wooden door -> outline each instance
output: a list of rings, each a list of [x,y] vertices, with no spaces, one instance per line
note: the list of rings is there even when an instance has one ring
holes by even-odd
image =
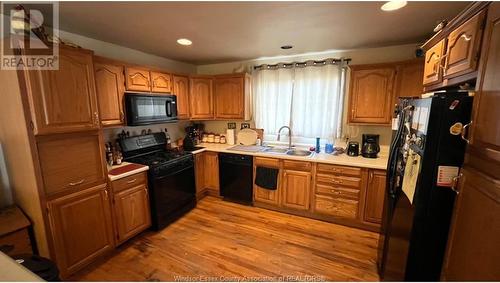
[[[199,153],[194,155],[195,163],[195,175],[196,193],[198,201],[200,199],[204,196],[205,192],[205,178],[204,153]]]
[[[31,109],[35,135],[71,132],[94,129],[98,129],[100,125],[94,75],[93,59],[93,55],[91,51],[83,50],[72,48],[60,48],[59,61],[59,70],[45,70],[27,71],[27,90]]]
[[[391,119],[391,106],[393,99],[394,84],[396,71],[395,67],[379,67],[353,66],[351,74],[350,93],[349,102],[350,108],[349,123],[372,124],[389,124]]]
[[[278,159],[269,158],[255,157],[254,160],[254,175],[253,180],[254,202],[260,202],[273,205],[278,207],[280,203],[281,183],[281,171],[278,175],[277,186],[277,190],[271,190],[260,187],[255,183],[256,171],[256,166],[261,166],[269,168],[275,168],[280,170],[280,160]]]
[[[245,81],[244,77],[231,77],[227,78],[215,78],[215,89],[214,93],[215,99],[215,119],[244,119],[244,107],[245,109],[244,100],[244,91],[245,87],[244,85]]]
[[[189,81],[188,77],[180,76],[173,76],[173,93],[177,98],[177,115],[178,119],[189,119]]]
[[[423,85],[430,85],[442,82],[443,66],[443,57],[445,49],[446,43],[445,38],[426,51],[425,57],[424,68],[423,81]]]
[[[48,202],[48,213],[55,254],[55,259],[63,277],[72,274],[87,265],[100,256],[109,251],[113,248],[113,235],[110,206],[106,184],[98,186]]]
[[[37,138],[38,157],[46,196],[51,197],[75,192],[89,187],[98,185],[106,182],[107,178],[104,156],[104,149],[101,135],[97,132],[83,132],[85,133],[58,135],[51,135]]]
[[[124,71],[123,66],[98,58],[96,58],[94,66],[95,72],[96,90],[99,103],[99,110],[101,118],[101,124],[104,126],[110,126],[123,125],[125,121],[124,110],[124,102],[123,100],[125,84],[124,79]]]
[[[166,73],[155,72],[151,71],[152,92],[161,93],[171,93],[173,88],[172,85],[172,77],[171,75]]]
[[[219,186],[220,188],[219,179],[219,174],[218,153],[216,152],[204,152],[204,170],[205,174],[204,176],[205,188],[209,189],[213,195],[214,194],[219,195]]]
[[[424,60],[420,59],[416,59],[398,66],[397,79],[396,98],[405,97],[420,97],[423,92],[423,88],[422,79],[424,71]]]
[[[309,209],[311,190],[311,172],[306,172],[291,170],[284,170],[283,173],[282,201],[282,205],[285,207],[301,210],[307,210]]]
[[[476,71],[477,64],[479,57],[480,48],[485,11],[482,11],[473,17],[449,34],[446,52],[446,60],[444,71],[444,78],[449,78],[465,74]]]
[[[117,242],[121,243],[125,241],[148,228],[151,224],[151,220],[149,204],[148,189],[145,183],[119,192],[113,195],[113,204],[115,219],[117,230]]]
[[[378,170],[370,170],[369,173],[368,183],[366,188],[365,203],[363,219],[364,221],[379,224],[381,223],[383,207],[385,198],[386,178],[386,172]]]
[[[190,93],[189,98],[190,108],[190,119],[214,119],[213,102],[213,90],[212,85],[214,80],[210,78],[190,78]]]
[[[126,89],[132,91],[136,91],[151,92],[151,81],[150,72],[147,70],[136,68],[130,67],[126,67],[125,69],[126,85]]]
[[[459,194],[455,206],[442,276],[442,280],[465,281],[494,281],[500,279],[500,270],[498,266],[500,259],[500,192],[500,136],[498,135],[500,127],[500,113],[498,109],[500,93],[500,86],[498,78],[500,71],[500,10],[500,3],[492,3],[489,8],[484,40],[482,44],[481,60],[476,94],[474,98],[473,118],[470,135],[470,143],[467,148],[466,157],[458,187]]]

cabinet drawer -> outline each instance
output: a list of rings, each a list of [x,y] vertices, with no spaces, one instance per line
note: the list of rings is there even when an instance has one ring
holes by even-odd
[[[361,179],[360,178],[335,175],[317,174],[316,179],[318,183],[322,183],[327,185],[347,187],[359,188],[361,183]]]
[[[45,191],[48,196],[57,193],[65,191],[71,192],[75,189],[87,188],[94,185],[105,183],[106,179],[104,164],[103,159],[104,150],[101,150],[100,138],[98,133],[77,134],[58,136],[50,136],[39,138],[37,143],[40,163]]]
[[[143,184],[146,184],[147,180],[146,172],[142,172],[133,175],[116,180],[112,182],[112,184],[113,192],[117,192]]]
[[[311,163],[307,162],[295,161],[288,160],[284,160],[283,163],[283,165],[284,169],[288,169],[302,171],[306,171],[310,172],[311,170]]]
[[[360,191],[356,189],[340,187],[335,187],[318,184],[317,186],[316,184],[316,193],[328,196],[335,198],[342,198],[346,199],[359,200],[359,193]]]
[[[267,167],[278,168],[280,167],[279,163],[279,159],[267,158],[259,157],[255,157],[255,163],[254,161],[255,166],[262,166]]]
[[[332,173],[344,175],[355,176],[361,176],[361,168],[349,167],[332,165],[328,164],[318,164],[317,168],[318,172],[327,173]]]
[[[350,218],[357,218],[358,208],[359,201],[340,199],[335,199],[331,197],[316,195],[315,204],[315,211],[317,212],[326,214],[334,216]]]

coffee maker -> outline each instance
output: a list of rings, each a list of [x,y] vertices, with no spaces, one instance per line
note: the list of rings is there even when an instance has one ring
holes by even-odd
[[[371,134],[363,134],[362,137],[362,148],[361,153],[363,157],[370,158],[377,158],[377,154],[380,152],[379,139],[379,135]]]

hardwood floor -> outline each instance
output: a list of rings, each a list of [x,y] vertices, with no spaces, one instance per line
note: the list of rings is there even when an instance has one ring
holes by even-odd
[[[146,232],[118,248],[111,257],[100,263],[90,267],[73,276],[70,280],[93,281],[219,281],[223,280],[296,281],[374,281],[379,280],[376,269],[377,240],[378,234],[338,225],[262,209],[230,203],[213,197],[207,197],[200,201],[195,209],[179,220],[160,232]]]

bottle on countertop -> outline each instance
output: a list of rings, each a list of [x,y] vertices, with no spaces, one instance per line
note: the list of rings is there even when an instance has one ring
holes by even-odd
[[[166,142],[167,148],[170,149],[171,147],[171,138],[168,132],[167,128],[163,129],[165,130]]]

